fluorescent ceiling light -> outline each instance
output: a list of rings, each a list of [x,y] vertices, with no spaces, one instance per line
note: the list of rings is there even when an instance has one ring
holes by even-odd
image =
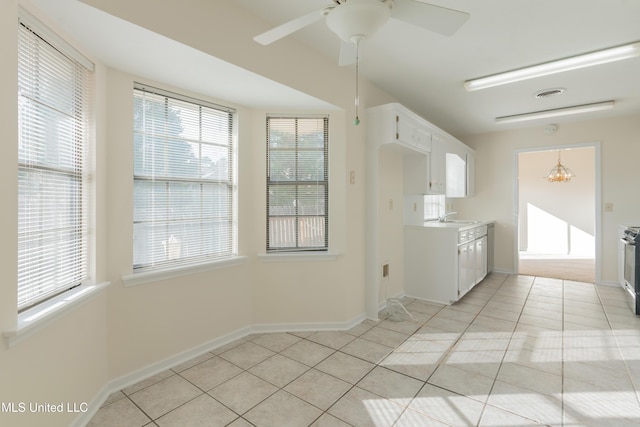
[[[473,91],[548,75],[593,66],[635,57],[640,56],[640,42],[635,42],[630,44],[611,48],[567,58],[523,68],[476,79],[465,81],[464,85],[467,91]]]
[[[495,122],[499,124],[514,123],[524,121],[555,117],[576,114],[599,111],[613,108],[616,103],[612,100],[609,101],[554,109],[534,112],[508,116],[496,117]]]

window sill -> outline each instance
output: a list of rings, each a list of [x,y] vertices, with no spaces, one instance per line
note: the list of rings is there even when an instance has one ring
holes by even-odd
[[[260,262],[326,262],[335,261],[338,257],[340,253],[334,253],[324,252],[320,253],[300,252],[296,252],[286,253],[283,252],[279,253],[267,253],[258,255]]]
[[[64,313],[90,299],[108,286],[111,282],[103,282],[103,283],[91,285],[85,284],[71,290],[18,314],[16,329],[4,332],[3,334],[9,348],[14,346],[21,341],[49,324]]]
[[[243,256],[234,257],[213,261],[208,263],[189,266],[183,266],[171,269],[135,273],[130,275],[124,276],[121,279],[126,287],[130,287],[163,280],[179,277],[192,274],[219,269],[235,266],[244,263],[247,257]]]

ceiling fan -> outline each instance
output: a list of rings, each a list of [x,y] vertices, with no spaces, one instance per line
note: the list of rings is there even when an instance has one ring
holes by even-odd
[[[333,0],[333,3],[320,9],[287,22],[255,37],[254,40],[264,45],[270,44],[303,28],[308,26],[325,17],[327,26],[342,40],[339,65],[356,64],[355,81],[355,115],[354,124],[359,125],[360,121],[358,113],[359,107],[359,50],[360,42],[371,36],[391,18],[424,28],[445,35],[451,35],[459,29],[469,17],[467,13],[430,4],[417,0]]]
[[[325,17],[327,26],[342,40],[340,59],[340,65],[347,65],[354,62],[355,57],[352,53],[361,41],[371,36],[390,19],[396,19],[447,36],[454,34],[466,21],[470,17],[467,13],[427,3],[417,0],[333,0],[333,3],[318,10],[294,19],[254,37],[255,41],[264,45],[270,44],[310,25]]]

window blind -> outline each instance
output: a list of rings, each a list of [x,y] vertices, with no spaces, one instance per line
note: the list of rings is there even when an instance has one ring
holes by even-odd
[[[80,284],[88,277],[88,241],[89,227],[88,202],[91,190],[86,166],[89,143],[91,72],[83,65],[66,52],[64,46],[56,45],[40,36],[29,23],[35,21],[20,19],[18,30],[18,204],[18,310],[21,311]]]
[[[328,117],[282,117],[268,116],[267,121],[267,252],[285,251],[328,250]]]
[[[136,84],[134,91],[134,241],[133,266],[135,271],[162,269],[202,263],[217,259],[236,255],[236,212],[234,133],[234,110],[146,86]]]

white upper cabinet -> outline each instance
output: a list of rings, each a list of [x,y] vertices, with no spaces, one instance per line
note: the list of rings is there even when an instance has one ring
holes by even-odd
[[[474,195],[475,154],[473,150],[459,141],[453,140],[449,143],[445,157],[446,179],[445,193],[447,197],[455,198],[468,197]]]
[[[421,152],[431,152],[431,134],[425,126],[407,114],[398,111],[396,114],[396,138],[397,142],[405,144]]]
[[[385,144],[396,144],[400,147],[408,150],[412,152],[417,152],[425,154],[431,152],[431,137],[432,125],[422,118],[401,105],[396,103],[392,103],[370,108],[367,111],[366,122],[368,144],[375,147]]]
[[[475,151],[470,149],[466,156],[466,179],[467,183],[466,188],[466,197],[471,197],[475,195]]]
[[[449,197],[464,197],[473,195],[474,151],[458,140],[398,103],[391,103],[367,109],[366,124],[369,149],[377,149],[382,145],[391,144],[405,150],[404,175],[404,194],[422,194],[445,195]]]
[[[466,197],[467,175],[466,171],[467,167],[466,155],[461,155],[457,153],[446,152],[446,197]]]
[[[432,149],[430,163],[430,167],[428,187],[428,194],[445,194],[446,188],[446,156],[448,145],[447,140],[439,135],[433,134],[432,137]]]

